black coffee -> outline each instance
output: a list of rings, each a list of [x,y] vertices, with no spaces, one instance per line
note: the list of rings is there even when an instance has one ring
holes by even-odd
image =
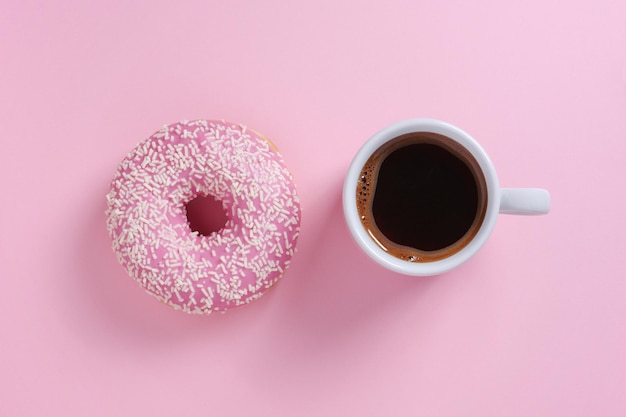
[[[375,242],[389,253],[407,261],[427,262],[447,257],[457,252],[471,240],[482,223],[486,207],[486,184],[477,162],[470,153],[454,141],[441,135],[420,132],[402,136],[389,142],[370,157],[362,171],[357,193],[357,204],[362,222]]]

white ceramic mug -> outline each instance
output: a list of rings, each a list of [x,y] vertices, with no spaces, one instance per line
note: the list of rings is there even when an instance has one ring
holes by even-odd
[[[348,227],[353,237],[364,252],[381,265],[391,270],[408,275],[425,276],[441,274],[462,264],[475,255],[488,239],[495,225],[498,213],[531,215],[548,213],[550,206],[550,196],[546,190],[534,188],[500,188],[496,172],[488,156],[481,146],[469,134],[450,124],[435,119],[411,119],[396,123],[383,129],[370,138],[357,153],[351,164],[344,183],[343,196],[343,208]],[[429,262],[410,262],[391,255],[375,242],[361,222],[357,206],[357,187],[361,178],[362,169],[372,154],[388,142],[402,136],[416,132],[427,132],[445,136],[459,144],[474,157],[485,179],[487,193],[486,208],[483,220],[472,239],[463,248],[447,257]]]

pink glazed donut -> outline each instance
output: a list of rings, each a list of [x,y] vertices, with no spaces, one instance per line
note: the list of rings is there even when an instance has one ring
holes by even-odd
[[[148,292],[166,304],[189,313],[205,314],[247,304],[258,298],[281,278],[293,255],[299,232],[301,216],[299,201],[292,178],[279,153],[268,140],[243,126],[219,121],[196,120],[167,125],[147,139],[122,160],[114,177],[107,198],[107,226],[117,258],[131,276]],[[212,196],[222,204],[228,218],[222,229],[206,236],[191,230],[186,214],[186,204],[198,196]]]

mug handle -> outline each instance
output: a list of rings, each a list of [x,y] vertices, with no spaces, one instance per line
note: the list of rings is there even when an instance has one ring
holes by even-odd
[[[550,209],[550,195],[548,191],[544,189],[534,188],[501,188],[501,199],[499,212],[505,214],[530,215],[539,215],[548,213]]]

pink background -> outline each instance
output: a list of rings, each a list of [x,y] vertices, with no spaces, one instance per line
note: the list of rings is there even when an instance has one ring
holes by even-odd
[[[248,1],[74,2],[4,1],[0,9],[1,236],[0,241],[0,416],[233,415],[302,416],[626,416],[626,266],[624,261],[626,185],[626,3],[620,1],[515,0],[511,1]],[[116,262],[105,227],[105,192],[118,162],[138,143],[165,123],[194,118],[219,118],[244,123],[274,140],[296,178],[304,212],[299,250],[284,280],[259,301],[225,315],[198,317],[175,312],[144,293]],[[359,251],[344,226],[340,201],[342,180],[353,154],[370,135],[390,123],[412,117],[437,117],[457,125],[472,134],[490,154],[503,186],[540,186],[552,191],[552,213],[543,217],[501,217],[489,242],[476,257],[452,273],[432,278],[408,278],[384,270]]]

